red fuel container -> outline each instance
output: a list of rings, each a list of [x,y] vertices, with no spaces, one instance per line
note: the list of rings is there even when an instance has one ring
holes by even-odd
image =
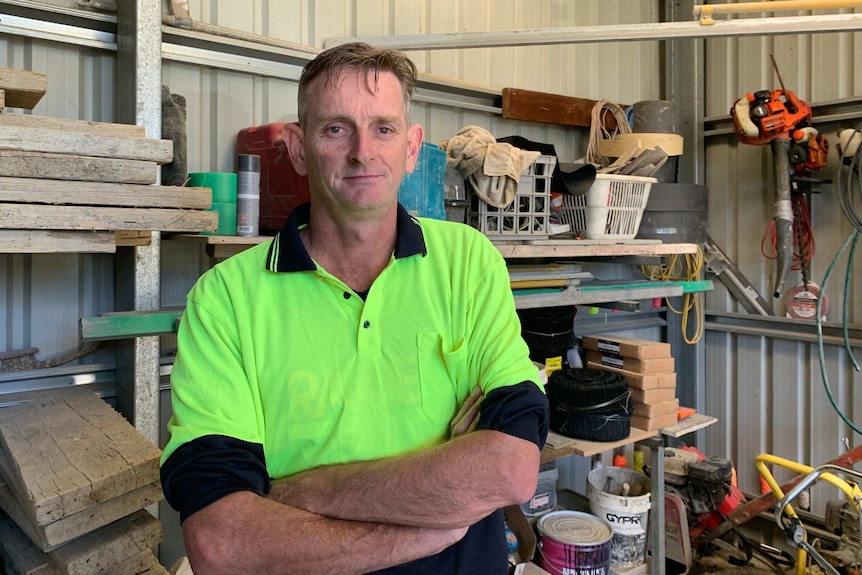
[[[294,169],[289,157],[283,137],[284,123],[272,123],[243,129],[237,133],[237,154],[255,154],[260,156],[260,210],[259,233],[263,235],[274,235],[281,230],[294,207],[309,200],[309,187],[307,177],[298,175]]]

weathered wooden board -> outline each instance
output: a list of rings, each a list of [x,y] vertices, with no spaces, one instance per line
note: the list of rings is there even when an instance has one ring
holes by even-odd
[[[27,114],[8,113],[0,116],[0,126],[48,129],[88,135],[95,135],[134,138],[146,138],[146,132],[143,126],[133,125],[57,118]]]
[[[116,253],[116,239],[114,234],[110,232],[69,231],[53,230],[6,230],[0,229],[0,243],[3,253]]]
[[[598,101],[594,100],[505,87],[502,91],[502,118],[576,126],[590,127],[592,110]],[[607,114],[603,125],[609,129],[616,129],[616,122],[612,114]]]
[[[47,84],[47,77],[43,74],[11,68],[0,68],[0,89],[5,90],[5,106],[10,107],[30,109],[36,106],[46,92]]]
[[[161,452],[110,406],[91,392],[73,387],[60,389],[50,396],[21,405],[0,410],[0,447],[5,453],[3,465],[8,485],[20,498],[25,512],[37,525],[44,526],[159,480],[158,463]]]
[[[5,90],[0,89],[0,112],[4,111],[3,110],[6,106],[6,95]]]
[[[129,160],[96,157],[68,154],[53,154],[41,152],[32,152],[0,150],[0,176],[26,178],[42,178],[46,179],[141,184],[155,184],[158,178],[158,164],[153,161]]]
[[[152,244],[152,232],[148,231],[138,231],[119,231],[115,232],[115,239],[117,247],[122,246],[126,247],[135,246],[147,246]]]
[[[48,557],[55,570],[62,575],[88,575],[108,570],[120,573],[134,573],[142,567],[146,567],[148,563],[140,564],[141,555],[150,551],[162,538],[162,529],[160,521],[144,510],[139,510],[112,523],[95,530],[49,553]],[[131,559],[137,570],[119,569],[117,564]]]
[[[205,231],[214,232],[218,226],[218,213],[214,211],[150,208],[126,208],[79,206],[62,206],[0,203],[0,229],[55,229],[78,230],[152,230],[174,232],[192,231],[199,232]]]
[[[66,181],[10,177],[0,177],[0,202],[101,206],[118,206],[129,207],[208,210],[212,204],[212,192],[210,188],[146,185],[117,183]]]
[[[6,575],[54,575],[55,571],[48,561],[48,556],[35,545],[8,515],[0,511],[0,555],[2,559],[0,563],[5,569]]]
[[[44,553],[53,551],[65,544],[92,531],[146,507],[163,499],[160,482],[156,482],[66,517],[45,526],[37,526],[24,511],[19,500],[6,483],[0,480],[0,506]]]
[[[158,559],[153,555],[151,565],[146,571],[136,572],[135,575],[170,575],[167,569],[159,563]]]
[[[0,126],[0,149],[10,150],[43,152],[138,160],[153,161],[162,164],[172,162],[173,143],[169,140],[78,134],[64,131],[41,128],[27,128],[11,126]]]

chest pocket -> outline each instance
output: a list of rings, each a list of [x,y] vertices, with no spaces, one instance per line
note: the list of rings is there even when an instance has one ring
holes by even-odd
[[[417,333],[417,346],[420,388],[422,411],[431,422],[438,425],[448,425],[457,412],[459,405],[467,396],[467,392],[473,385],[467,380],[468,376],[466,346],[462,341],[452,349],[447,349],[440,334],[435,332]]]

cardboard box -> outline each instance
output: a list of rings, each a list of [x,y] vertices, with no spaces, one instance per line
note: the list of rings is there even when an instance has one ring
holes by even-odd
[[[519,505],[510,505],[503,509],[505,520],[509,528],[514,532],[518,539],[518,550],[517,550],[519,566],[532,560],[535,553],[537,542],[536,536],[534,531]],[[516,573],[515,568],[510,571]]]
[[[587,350],[638,359],[671,358],[671,344],[647,340],[621,337],[613,335],[582,336],[582,345]]]
[[[677,415],[675,412],[670,414],[649,418],[638,416],[632,416],[631,425],[639,429],[650,431],[672,426],[677,424]]]
[[[551,575],[550,573],[534,563],[526,563],[524,564],[518,565],[513,575]]]
[[[666,415],[672,413],[677,414],[679,407],[679,403],[678,399],[673,400],[654,404],[633,402],[632,415],[649,418]]]
[[[665,402],[669,402],[675,399],[676,388],[658,388],[648,390],[630,389],[633,403],[648,404],[659,404]],[[676,412],[673,413],[676,417]]]
[[[658,388],[675,387],[677,377],[675,372],[666,372],[650,374],[642,374],[612,367],[593,362],[588,362],[587,367],[594,369],[600,369],[619,373],[626,377],[629,387],[637,389],[651,389]]]
[[[625,357],[593,351],[587,351],[586,356],[587,361],[596,363],[607,366],[638,373],[647,373],[670,372],[675,371],[675,361],[673,357],[648,359],[638,359]]]

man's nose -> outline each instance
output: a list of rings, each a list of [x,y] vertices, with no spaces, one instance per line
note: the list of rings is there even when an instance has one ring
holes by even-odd
[[[370,136],[363,130],[356,130],[352,139],[352,144],[350,152],[350,157],[351,161],[361,164],[366,164],[374,159],[373,147],[373,143]]]

